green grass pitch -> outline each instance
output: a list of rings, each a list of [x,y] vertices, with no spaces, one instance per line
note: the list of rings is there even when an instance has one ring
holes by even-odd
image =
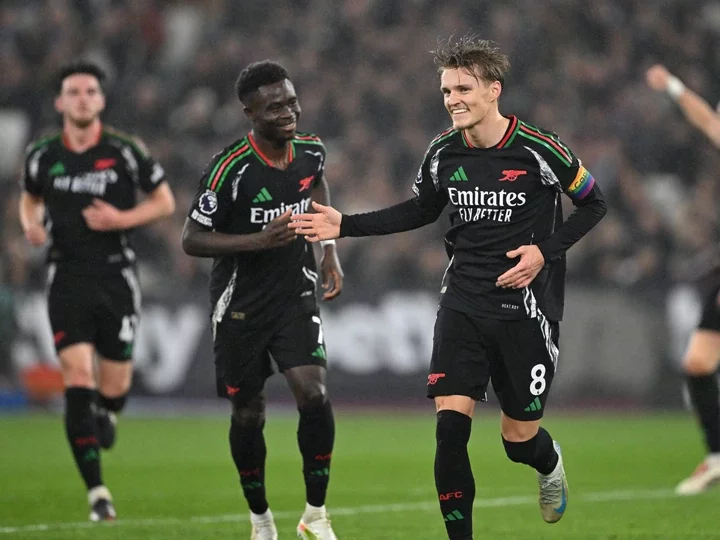
[[[248,515],[228,449],[225,417],[152,419],[121,418],[116,449],[103,454],[104,477],[115,498],[119,521],[109,524],[87,524],[88,510],[83,489],[64,439],[60,416],[0,416],[0,539],[249,539]],[[672,487],[692,470],[702,456],[701,438],[689,414],[599,416],[595,414],[551,415],[544,424],[563,447],[570,488],[568,512],[560,523],[548,526],[539,518],[535,473],[526,466],[511,463],[503,454],[496,412],[486,407],[475,419],[470,449],[477,489],[474,525],[476,539],[543,539],[720,539],[720,489],[693,498],[674,497]],[[433,483],[434,415],[430,407],[423,413],[362,412],[339,410],[328,506],[339,540],[442,540],[445,536]],[[266,432],[268,447],[267,491],[282,539],[296,538],[294,530],[305,503],[293,414],[270,411]]]

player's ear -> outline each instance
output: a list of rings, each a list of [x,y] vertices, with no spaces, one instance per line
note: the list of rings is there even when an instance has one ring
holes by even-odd
[[[248,119],[252,122],[253,118],[253,112],[251,108],[247,106],[246,105],[243,109],[244,113]]]
[[[494,101],[498,99],[500,96],[502,92],[502,84],[498,81],[493,81],[491,84],[491,88],[490,88],[492,96]]]
[[[55,99],[54,104],[55,109],[59,114],[63,114],[64,111],[63,111],[61,95],[58,94]]]

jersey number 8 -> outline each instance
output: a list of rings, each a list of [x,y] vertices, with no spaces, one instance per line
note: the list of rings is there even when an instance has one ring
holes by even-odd
[[[537,396],[541,395],[545,391],[546,387],[546,382],[545,378],[546,370],[545,366],[542,364],[536,364],[531,370],[531,376],[532,380],[530,386],[530,391],[532,395]]]

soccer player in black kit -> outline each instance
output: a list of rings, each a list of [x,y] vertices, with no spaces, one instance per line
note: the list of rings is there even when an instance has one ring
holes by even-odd
[[[693,409],[704,436],[706,456],[691,475],[678,484],[675,491],[681,495],[695,495],[720,482],[720,385],[718,379],[718,367],[720,363],[720,287],[715,287],[704,299],[701,318],[696,329],[692,335],[683,359],[683,369]],[[720,149],[720,114],[697,94],[685,86],[683,82],[661,65],[654,65],[646,73],[647,84],[654,90],[666,92],[676,103],[690,124],[702,132],[716,147]]]
[[[26,237],[31,244],[41,246],[51,239],[47,254],[48,268],[48,310],[65,385],[65,428],[75,461],[88,490],[91,521],[115,519],[111,494],[101,479],[100,450],[111,448],[115,439],[115,414],[123,409],[131,383],[133,347],[141,300],[129,235],[130,230],[173,213],[175,205],[173,195],[161,166],[153,160],[140,140],[102,125],[100,118],[105,102],[102,85],[105,75],[97,66],[87,63],[77,63],[61,68],[57,79],[55,108],[63,117],[63,131],[30,144],[26,155],[20,204],[20,219]],[[147,195],[142,202],[135,201],[138,188]],[[96,356],[98,380],[93,376]]]
[[[308,212],[312,201],[328,203],[330,193],[324,176],[325,148],[318,136],[296,131],[301,109],[287,71],[277,63],[266,61],[249,65],[240,74],[236,84],[237,93],[253,129],[213,157],[203,175],[183,230],[182,246],[189,255],[214,258],[210,287],[215,360],[218,394],[231,400],[230,448],[251,513],[252,540],[277,540],[277,532],[266,496],[265,477],[266,448],[263,433],[265,421],[264,382],[273,372],[271,358],[287,379],[299,409],[297,440],[302,457],[307,504],[296,531],[303,539],[336,540],[325,507],[334,437],[334,418],[326,390],[326,352],[315,292],[318,275],[312,246],[288,228],[291,213]],[[342,291],[342,273],[333,241],[322,245],[321,278],[326,291],[323,298],[330,301]]]
[[[605,204],[592,176],[556,135],[499,112],[498,103],[509,61],[489,42],[470,36],[442,45],[433,53],[440,72],[441,90],[454,126],[431,141],[413,186],[414,198],[397,205],[367,214],[343,215],[331,207],[314,205],[317,212],[293,216],[291,228],[315,241],[347,236],[383,235],[417,228],[437,220],[445,206],[450,205],[450,226],[445,237],[450,262],[442,282],[427,392],[434,399],[437,408],[435,482],[449,539],[472,539],[472,513],[475,485],[467,450],[475,402],[486,400],[486,388],[490,380],[501,404],[501,436],[506,453],[510,460],[532,466],[538,473],[540,510],[545,522],[558,522],[567,507],[567,484],[559,446],[540,424],[557,365],[559,325],[563,310],[566,250],[597,224],[606,211]],[[563,222],[560,194],[569,196],[576,208],[567,220]]]

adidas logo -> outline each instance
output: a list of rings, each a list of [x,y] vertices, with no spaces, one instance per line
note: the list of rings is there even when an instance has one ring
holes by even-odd
[[[64,164],[61,162],[57,162],[49,169],[48,174],[50,176],[57,176],[65,174],[66,170]]]
[[[259,193],[257,195],[252,201],[254,203],[258,203],[272,201],[273,199],[269,192],[268,191],[264,186]]]
[[[456,181],[454,182],[463,181],[468,181],[468,179],[462,166],[456,170],[456,172],[450,177],[450,181]]]
[[[318,346],[316,350],[311,354],[311,356],[323,359],[326,359],[326,353],[324,348],[321,344],[321,346]]]
[[[536,397],[530,404],[530,405],[523,410],[526,412],[533,412],[538,411],[542,409],[542,405],[538,397]]]
[[[452,512],[446,515],[444,519],[447,523],[447,521],[453,521],[462,520],[465,518],[464,517],[460,511],[456,509]]]

